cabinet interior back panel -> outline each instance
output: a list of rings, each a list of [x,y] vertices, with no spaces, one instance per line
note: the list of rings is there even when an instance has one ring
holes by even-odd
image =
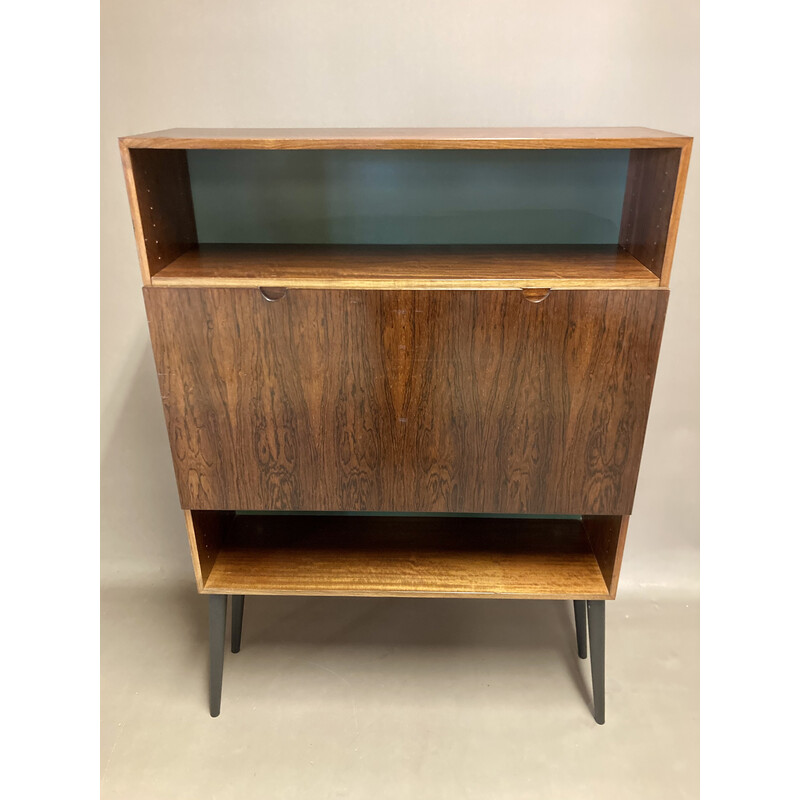
[[[451,151],[248,151],[187,150],[199,243],[429,244],[614,244],[618,242],[629,155],[629,150]]]

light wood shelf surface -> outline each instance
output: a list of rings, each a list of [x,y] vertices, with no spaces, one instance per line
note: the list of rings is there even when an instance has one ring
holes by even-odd
[[[185,129],[177,128],[123,137],[119,140],[123,147],[158,149],[610,149],[682,147],[691,141],[690,137],[642,127],[584,127],[574,128],[490,127],[486,128],[280,128],[224,129],[202,128]]]
[[[218,593],[440,597],[573,598],[606,599],[609,593],[581,520],[549,519],[434,517],[314,516],[238,515],[220,542],[219,550],[204,586],[203,593]]]
[[[210,287],[253,287],[379,289],[464,289],[577,288],[656,288],[659,284],[658,277],[618,245],[541,245],[537,246],[489,245],[456,246],[452,245],[415,246],[395,245],[268,245],[204,244],[187,251],[152,276],[153,286]]]

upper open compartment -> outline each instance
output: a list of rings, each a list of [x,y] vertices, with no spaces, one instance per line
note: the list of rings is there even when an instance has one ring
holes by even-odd
[[[145,283],[179,286],[278,286],[290,288],[624,288],[666,286],[691,139],[642,129],[440,131],[423,129],[416,131],[175,131],[121,139]]]

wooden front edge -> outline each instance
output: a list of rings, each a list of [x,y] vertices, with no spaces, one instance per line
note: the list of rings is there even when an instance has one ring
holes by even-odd
[[[219,552],[223,537],[228,525],[234,516],[234,512],[220,511],[194,511],[184,509],[185,520],[198,592],[204,593],[206,582]]]
[[[133,225],[138,257],[143,284],[148,287],[152,282],[147,257],[142,223],[129,146],[120,138],[119,144],[131,216]]]
[[[353,597],[376,598],[490,600],[506,601],[527,600],[609,600],[615,599],[607,593],[568,592],[508,593],[433,591],[412,590],[360,591],[356,589],[329,590],[311,589],[262,589],[257,586],[232,583],[215,585],[213,589],[204,589],[199,593],[207,595],[218,594],[254,596],[295,597]]]
[[[515,149],[645,149],[681,147],[687,138],[683,135],[646,128],[400,128],[212,129],[169,129],[122,137],[121,142],[133,148],[162,149],[275,149],[284,150],[307,149],[315,150],[328,149],[402,150],[429,149]]]
[[[689,139],[681,148],[681,153],[675,189],[663,262],[660,279],[660,285],[668,288],[670,279],[673,259],[677,238],[679,224],[688,172],[693,140]]]
[[[616,595],[629,520],[630,516],[590,516],[584,515],[582,519],[584,528],[608,589],[610,599],[614,599]]]

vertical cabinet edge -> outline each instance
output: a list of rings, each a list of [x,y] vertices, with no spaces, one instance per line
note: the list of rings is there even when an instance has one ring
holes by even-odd
[[[184,509],[185,520],[198,592],[205,593],[205,585],[220,549],[223,537],[235,515],[234,511],[201,511]]]
[[[693,140],[689,139],[687,143],[681,148],[681,154],[674,197],[669,225],[669,231],[660,282],[662,287],[668,287],[669,285],[677,238],[680,219],[687,180]]]
[[[584,529],[607,586],[609,594],[609,599],[614,599],[616,595],[630,515],[583,515],[583,521]]]
[[[197,246],[198,239],[186,150],[157,150],[142,148],[131,148],[119,141],[143,284],[147,286],[152,284],[152,276],[187,251]]]
[[[139,203],[130,152],[130,148],[120,139],[119,145],[125,180],[127,194],[133,227],[138,259],[143,285],[147,286],[151,285],[151,276],[146,253],[141,217],[139,211]]]

